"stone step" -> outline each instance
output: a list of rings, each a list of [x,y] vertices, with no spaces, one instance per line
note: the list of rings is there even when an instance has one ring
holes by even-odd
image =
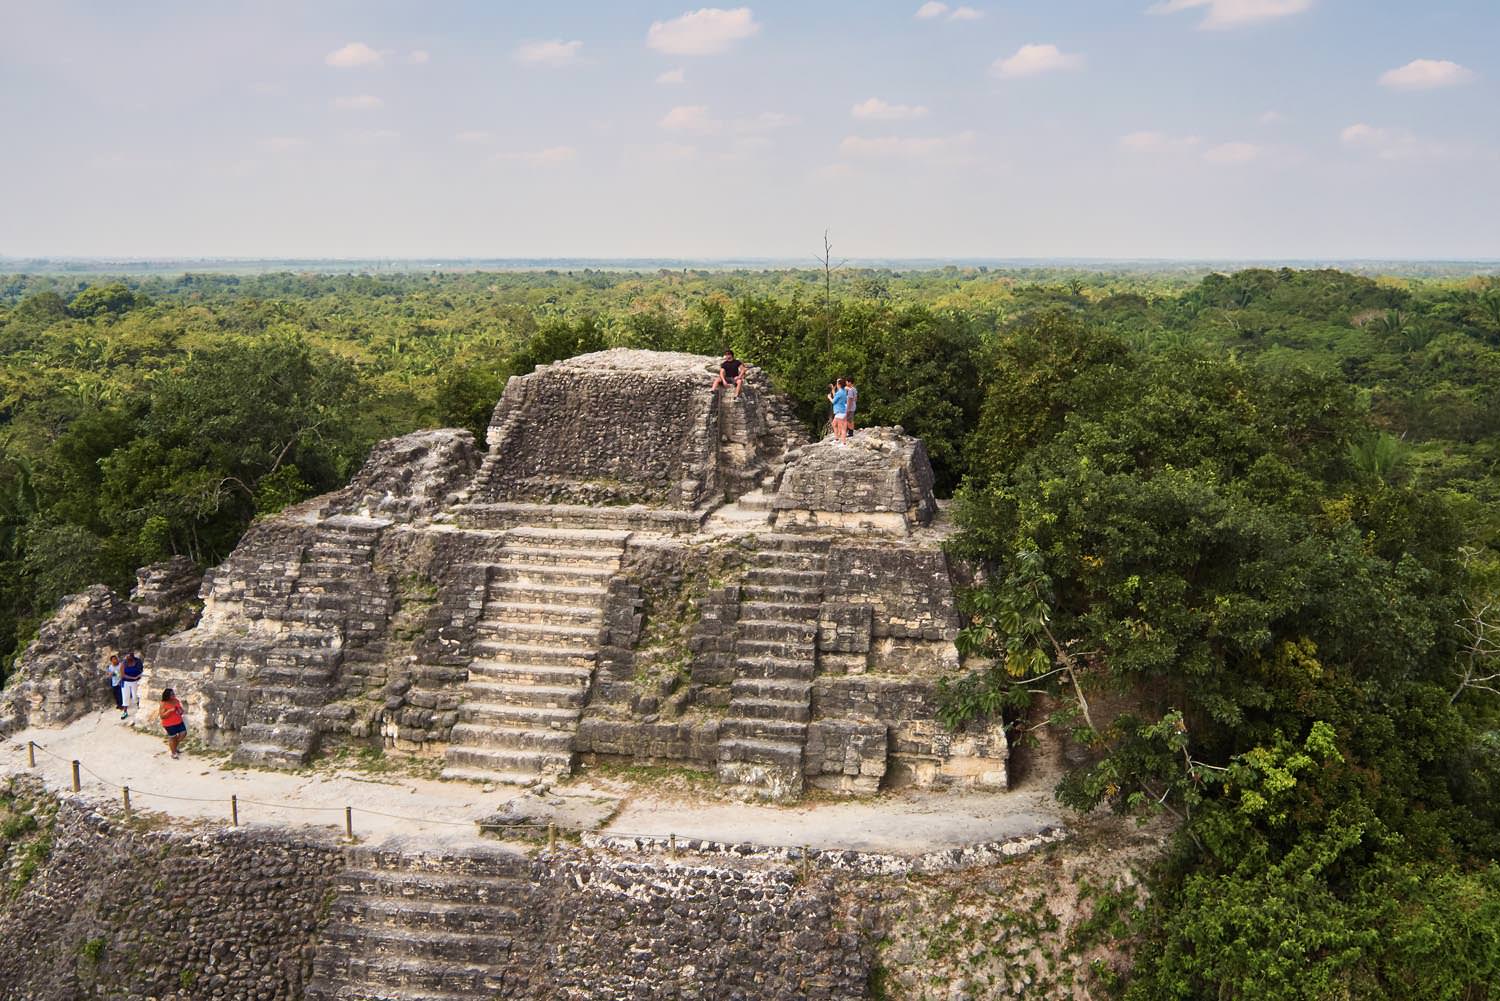
[[[272,706],[279,707],[292,706],[300,708],[317,708],[327,703],[330,698],[326,688],[300,685],[269,685],[259,682],[249,693],[253,699],[249,709],[254,710],[259,706]]]
[[[825,554],[831,549],[831,540],[824,537],[782,532],[760,533],[756,538],[756,545],[762,549],[773,549],[794,552],[804,552]]]
[[[759,489],[755,489],[742,494],[734,501],[741,509],[747,511],[768,512],[772,510],[772,496]]]
[[[743,677],[734,678],[731,684],[731,697],[733,702],[764,700],[805,705],[810,705],[812,685],[810,681],[792,678]]]
[[[736,652],[742,658],[760,659],[769,658],[799,662],[812,660],[814,653],[814,645],[811,637],[798,640],[770,640],[746,638],[736,639]]]
[[[822,553],[774,549],[756,551],[753,557],[752,568],[779,571],[811,571],[821,573],[825,571],[827,556]]]
[[[469,678],[477,682],[517,685],[538,685],[562,688],[573,686],[587,687],[592,677],[592,667],[550,664],[532,664],[521,662],[474,660],[469,667]]]
[[[405,884],[416,877],[445,881],[446,886],[456,880],[466,884],[475,880],[522,889],[530,885],[534,875],[531,862],[525,854],[497,846],[462,849],[448,849],[432,846],[415,855],[409,848],[354,847],[348,851],[349,864],[355,872],[376,878],[384,878]],[[447,899],[475,902],[469,895],[461,894],[457,897],[441,895],[432,899]],[[415,892],[406,892],[406,896],[422,896]]]
[[[587,692],[587,687],[582,685],[558,686],[479,681],[472,680],[464,687],[465,698],[486,703],[557,708],[582,708]]]
[[[731,717],[792,722],[805,726],[810,721],[811,709],[808,700],[796,701],[781,699],[755,698],[737,698],[732,695],[729,711]]]
[[[308,983],[306,1001],[473,1001],[474,995],[469,992],[448,992],[424,990],[409,987],[389,986],[373,987],[347,983],[342,973],[336,977],[328,980],[315,978]]]
[[[627,530],[568,528],[551,528],[523,526],[511,530],[509,534],[512,539],[530,541],[534,544],[556,547],[572,547],[604,550],[614,546],[617,555],[632,534]]]
[[[520,911],[517,907],[488,903],[469,903],[355,895],[345,895],[336,899],[329,914],[333,921],[356,922],[363,925],[480,933],[502,928],[519,920]]]
[[[777,641],[799,643],[810,643],[815,640],[818,629],[817,621],[801,621],[785,619],[765,619],[747,618],[742,614],[737,623],[738,627],[739,642],[750,641]]]
[[[450,768],[470,769],[497,776],[508,775],[564,775],[572,772],[573,754],[569,751],[562,752],[540,749],[456,746],[450,744],[445,753],[445,776]]]
[[[454,725],[451,732],[449,750],[456,747],[513,750],[548,751],[565,755],[571,753],[573,742],[573,733],[568,731],[501,726],[462,722]]]
[[[231,757],[231,763],[237,765],[251,765],[274,768],[300,768],[306,764],[311,754],[311,749],[304,750],[285,746],[279,743],[242,740]]]
[[[461,724],[469,724],[511,726],[534,730],[543,730],[562,727],[575,728],[578,720],[578,709],[571,707],[536,706],[510,703],[492,703],[467,700],[458,707],[458,717]]]
[[[719,741],[717,758],[721,761],[728,760],[794,764],[800,768],[802,756],[802,745],[798,742],[757,738],[732,738]]]
[[[796,659],[789,658],[742,655],[737,660],[735,669],[737,678],[760,678],[793,680],[810,682],[816,675],[816,665],[810,658]]]
[[[463,527],[486,528],[512,528],[518,526],[533,528],[598,529],[624,531],[646,531],[670,534],[697,532],[702,525],[704,512],[647,507],[643,505],[597,506],[504,501],[463,505],[454,512],[457,523]]]
[[[779,719],[757,718],[737,715],[741,707],[731,703],[729,716],[720,723],[719,738],[721,742],[728,740],[745,740],[766,741],[798,747],[799,751],[806,739],[807,723]]]
[[[573,604],[503,600],[488,600],[484,607],[480,625],[492,621],[563,624],[596,625],[603,623],[603,610],[592,604]]]
[[[318,709],[328,701],[326,694],[312,693],[319,696],[313,704],[296,705],[259,698],[247,707],[245,727],[252,726],[267,726],[273,729],[291,727],[314,728]],[[257,692],[258,697],[264,693]]]
[[[335,683],[337,671],[324,666],[300,668],[294,665],[266,665],[255,671],[254,677],[257,688],[293,688],[323,692]]]
[[[552,606],[585,606],[596,611],[601,607],[607,592],[605,587],[597,583],[578,585],[560,585],[544,582],[501,580],[492,580],[487,585],[486,594],[489,601],[534,603]]]
[[[542,585],[548,588],[594,586],[601,587],[618,572],[614,567],[588,565],[560,565],[500,562],[493,565],[494,580],[503,582]]]
[[[592,665],[597,658],[597,650],[592,647],[577,647],[558,644],[544,644],[522,643],[487,638],[475,640],[471,647],[476,656],[489,660],[502,662],[567,665],[586,667]]]
[[[378,987],[383,992],[393,988],[413,988],[467,994],[471,997],[498,997],[505,984],[504,967],[448,962],[427,962],[421,960],[350,956],[345,967],[348,982],[362,982],[366,985]],[[384,992],[372,996],[385,997]]]
[[[412,959],[441,963],[488,965],[503,964],[510,954],[511,939],[504,935],[441,930],[414,925],[373,925],[362,922],[356,925],[332,925],[320,935],[319,948],[320,959],[327,950],[326,961],[335,969],[352,957]]]
[[[745,575],[744,584],[757,587],[786,587],[821,592],[826,574],[821,571],[759,567],[752,567]]]
[[[292,592],[293,596],[304,600],[314,595],[346,599],[355,588],[355,582],[347,576],[347,572],[332,568],[326,568],[324,572],[318,573],[304,572],[293,585]]]
[[[484,873],[416,868],[405,869],[362,867],[348,870],[336,876],[335,887],[341,899],[356,901],[362,907],[390,907],[402,912],[420,912],[433,908],[508,908],[524,898],[528,888],[521,874],[493,876]]]
[[[747,582],[741,586],[741,602],[784,604],[795,604],[819,606],[822,600],[822,586],[806,587],[795,585],[758,584]]]
[[[597,647],[601,629],[601,624],[579,624],[575,623],[557,624],[538,622],[498,620],[485,618],[476,624],[476,635],[508,643],[529,643],[587,648],[591,649]]]
[[[786,602],[755,600],[754,601],[742,600],[739,606],[740,621],[755,620],[807,621],[816,622],[821,606],[815,602]]]
[[[600,567],[617,567],[621,556],[621,548],[587,548],[508,544],[497,556],[496,566],[516,564],[539,565]]]

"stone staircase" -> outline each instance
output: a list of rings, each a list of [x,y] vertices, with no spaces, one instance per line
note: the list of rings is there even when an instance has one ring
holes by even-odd
[[[811,711],[811,690],[815,674],[818,613],[823,593],[828,540],[775,534],[765,535],[742,584],[736,647],[737,662],[727,715],[720,727],[717,772],[720,781],[762,797],[783,798],[799,795],[803,788],[803,753]]]
[[[525,856],[498,851],[457,855],[403,856],[397,852],[361,851],[353,859],[354,867],[339,876],[329,921],[318,943],[313,978],[305,994],[309,1001],[458,1001],[462,999],[528,996],[526,978],[511,965],[512,942],[524,935],[521,916],[529,907],[530,870]]]
[[[491,571],[463,695],[446,754],[443,777],[521,783],[571,772],[574,762],[574,737],[591,682],[599,647],[608,582],[618,571],[628,532],[602,529],[524,527],[512,530]]]
[[[287,630],[267,651],[249,694],[249,703],[233,763],[292,768],[304,765],[318,748],[319,710],[334,701],[345,645],[377,635],[388,613],[388,599],[373,583],[373,552],[386,521],[340,516],[318,522],[312,542],[304,552],[284,610],[278,617]]]

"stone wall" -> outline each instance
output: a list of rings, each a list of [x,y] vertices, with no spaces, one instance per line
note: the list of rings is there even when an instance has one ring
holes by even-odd
[[[937,510],[933,498],[933,473],[922,441],[904,434],[901,428],[867,428],[841,443],[831,438],[791,451],[772,502],[778,528],[798,528],[902,535],[931,522]]]
[[[346,865],[337,846],[279,831],[214,830],[196,834],[111,820],[65,800],[55,814],[50,857],[0,910],[0,1001],[76,1001],[83,998],[154,998],[164,1001],[211,999],[300,1001],[312,970],[312,938],[326,916],[333,876]],[[34,803],[44,797],[36,785],[12,790]]]
[[[721,411],[717,397],[708,391],[719,360],[706,356],[616,349],[567,359],[510,380],[494,413],[488,434],[489,451],[474,495],[479,501],[534,500],[579,504],[649,503],[685,509],[720,501],[731,479],[720,467]],[[788,406],[752,369],[735,423],[746,448],[735,455],[736,466],[769,469],[787,448],[805,439]]]

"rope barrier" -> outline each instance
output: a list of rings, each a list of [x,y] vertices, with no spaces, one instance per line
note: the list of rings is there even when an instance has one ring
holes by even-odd
[[[273,810],[286,810],[312,812],[343,811],[346,816],[356,813],[420,825],[439,825],[468,828],[477,825],[477,820],[462,821],[394,814],[358,806],[314,805],[268,802],[249,799],[233,794],[223,797],[191,797],[152,791],[133,786],[126,786],[106,778],[77,760],[63,757],[40,743],[28,741],[28,753],[39,751],[51,758],[65,764],[77,763],[82,770],[106,787],[123,792],[128,811],[130,799],[143,796],[183,802],[228,804],[231,810],[231,825],[239,825],[238,806],[251,805]],[[668,842],[675,850],[676,834],[645,834],[614,831],[599,831],[600,835],[631,840],[660,840]],[[506,829],[547,832],[550,845],[555,845],[556,824],[517,823],[504,825]]]

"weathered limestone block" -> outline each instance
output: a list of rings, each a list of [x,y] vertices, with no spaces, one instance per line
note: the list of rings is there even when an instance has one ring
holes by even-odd
[[[931,466],[921,440],[905,435],[899,427],[863,429],[843,445],[830,438],[788,453],[787,463],[772,501],[777,527],[878,533],[905,536],[915,528],[930,523],[936,513]]]
[[[888,742],[887,726],[879,721],[841,720],[819,720],[809,726],[804,761],[804,769],[810,783],[821,788],[850,793],[872,793],[878,790],[887,770]]]
[[[442,508],[451,494],[469,481],[479,466],[480,458],[472,433],[457,428],[419,431],[375,444],[359,472],[345,489],[338,492],[327,506],[328,514],[344,513],[401,520],[410,520],[429,517]]]
[[[476,501],[534,500],[580,504],[650,503],[686,509],[722,500],[724,491],[741,483],[745,469],[768,471],[788,447],[806,440],[786,401],[772,392],[757,370],[748,371],[745,394],[736,406],[747,409],[748,417],[736,417],[745,448],[732,456],[720,456],[721,417],[718,397],[708,391],[719,360],[710,356],[614,349],[557,362],[510,380],[491,420],[486,460],[473,493]],[[732,458],[737,464],[732,473],[720,464]]]

